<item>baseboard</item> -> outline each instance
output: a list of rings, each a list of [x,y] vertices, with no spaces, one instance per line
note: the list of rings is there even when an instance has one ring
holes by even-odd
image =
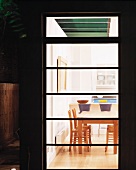
[[[47,166],[48,168],[50,164],[57,155],[63,150],[64,146],[57,146],[56,145],[55,150],[51,150],[48,146],[47,149],[47,154],[46,152],[47,156]],[[64,144],[67,139],[67,137],[69,132],[69,128],[67,128],[69,127],[65,128],[58,133],[55,137],[55,143],[58,144]]]
[[[64,144],[68,135],[69,130],[70,129],[66,128],[64,129],[57,134],[56,137],[56,144]],[[64,146],[56,146],[56,155],[61,151],[63,150]]]

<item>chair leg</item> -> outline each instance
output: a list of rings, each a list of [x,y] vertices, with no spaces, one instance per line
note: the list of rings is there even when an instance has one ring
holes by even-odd
[[[106,133],[106,144],[108,144],[108,135],[109,135],[107,131]],[[105,147],[105,152],[107,152],[108,146]]]
[[[70,136],[70,144],[73,144],[72,143],[72,139],[73,135],[71,133]],[[69,153],[71,150],[71,145],[69,147]]]
[[[75,136],[76,135],[77,136],[76,132],[74,135],[74,142],[73,141],[74,145],[76,143],[76,139],[77,139]]]
[[[77,134],[79,133],[75,132],[74,132],[73,136],[74,134],[74,139],[73,143],[76,144],[78,136],[77,138]],[[73,146],[73,149],[76,150],[76,146]]]
[[[84,133],[84,142],[86,143],[87,140],[85,139],[87,139],[86,136],[87,135],[86,132],[82,132]]]
[[[91,137],[91,126],[89,129],[89,144],[92,144]],[[91,148],[91,145],[90,146]]]
[[[85,134],[85,143],[88,144],[88,131],[86,131]],[[89,146],[87,146],[87,150],[89,153]]]

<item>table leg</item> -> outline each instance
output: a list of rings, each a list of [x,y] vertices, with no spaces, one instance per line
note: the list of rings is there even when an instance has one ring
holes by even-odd
[[[79,134],[78,144],[82,144],[82,120],[78,120],[78,136]],[[82,146],[79,146],[79,154],[82,154]]]
[[[118,144],[118,121],[116,119],[114,122],[114,144]],[[117,154],[117,146],[114,146],[114,154]]]

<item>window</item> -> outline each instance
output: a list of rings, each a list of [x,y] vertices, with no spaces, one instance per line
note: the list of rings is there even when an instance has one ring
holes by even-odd
[[[68,15],[48,13],[49,14],[43,14],[43,25],[46,21],[47,28],[43,30],[43,35],[45,37],[43,44],[43,54],[46,55],[46,101],[47,101],[46,108],[46,127],[46,140],[47,168],[51,167],[49,164],[56,155],[63,151],[69,153],[67,149],[70,143],[65,141],[69,134],[69,124],[68,111],[69,109],[76,108],[77,113],[83,112],[80,116],[79,114],[79,119],[84,120],[90,124],[93,137],[92,144],[85,144],[90,146],[90,154],[92,151],[97,152],[98,159],[103,155],[103,162],[107,162],[103,166],[100,162],[95,168],[93,163],[79,166],[82,170],[83,168],[96,169],[111,169],[111,167],[118,170],[119,166],[118,160],[119,150],[118,134],[120,121],[120,109],[118,108],[120,100],[119,87],[119,57],[120,43],[118,27],[119,14],[96,14],[94,15],[90,13],[83,17],[81,13]],[[116,131],[116,136],[114,136],[114,143],[106,145],[104,140],[97,136],[94,135],[101,131],[99,126],[103,124],[107,126],[109,124],[114,124],[114,134]],[[81,112],[80,104],[76,100],[87,100],[90,105],[89,111],[92,113],[93,117],[83,116],[83,113],[87,114],[88,112],[84,113],[84,105]],[[83,151],[82,147],[84,144],[78,143],[79,151],[81,155],[89,153]],[[111,153],[109,155],[102,149],[106,147],[111,148]],[[106,130],[103,125],[103,133],[106,137]],[[61,163],[58,167],[61,168],[65,168]],[[109,111],[101,109],[106,109],[110,106]],[[73,168],[70,164],[70,167],[65,167],[68,168]],[[46,48],[46,54],[44,52]],[[100,151],[102,151],[102,155],[101,155]],[[112,152],[112,159],[111,159],[111,154]],[[60,163],[61,159],[59,159]]]

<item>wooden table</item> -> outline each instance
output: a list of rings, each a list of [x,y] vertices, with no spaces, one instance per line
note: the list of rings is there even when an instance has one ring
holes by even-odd
[[[113,124],[114,126],[114,144],[118,144],[118,120],[116,119],[117,120],[110,119],[112,120],[105,119],[104,121],[104,118],[110,118],[108,119],[113,118],[118,118],[118,112],[116,111],[112,112],[111,110],[110,112],[104,111],[105,112],[97,111],[84,111],[80,114],[77,114],[77,117],[80,118],[99,118],[99,119],[92,120],[86,119],[78,120],[78,126],[79,130],[78,128],[79,137],[78,144],[82,144],[82,124]],[[114,154],[117,154],[117,146],[114,146]],[[79,152],[81,155],[82,151],[82,146],[79,146]],[[100,118],[103,118],[103,119],[100,120]]]

